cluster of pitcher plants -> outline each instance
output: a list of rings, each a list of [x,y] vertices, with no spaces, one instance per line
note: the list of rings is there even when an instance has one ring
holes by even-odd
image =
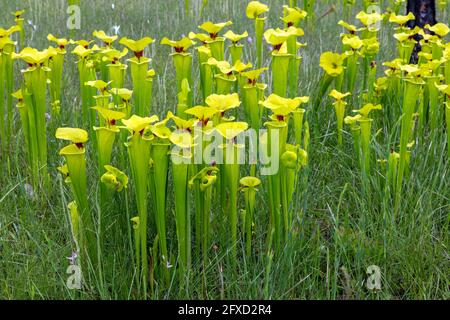
[[[415,16],[399,14],[396,0],[390,12],[384,14],[361,11],[356,17],[357,25],[339,21],[342,28],[340,52],[324,52],[319,59],[323,71],[318,88],[309,97],[300,95],[302,51],[306,45],[299,40],[305,34],[300,25],[314,19],[314,1],[291,1],[284,7],[278,29],[268,28],[266,21],[270,7],[257,1],[248,3],[246,14],[253,26],[245,32],[233,31],[233,22],[205,22],[186,36],[178,39],[129,38],[106,34],[102,29],[92,33],[94,40],[76,40],[47,35],[51,46],[42,51],[24,47],[23,11],[14,12],[16,26],[0,30],[0,135],[2,154],[6,153],[11,142],[14,98],[21,122],[29,182],[48,191],[50,179],[56,168],[48,167],[47,137],[53,136],[68,143],[58,151],[62,157],[58,170],[72,196],[68,209],[74,242],[86,285],[93,279],[102,279],[102,253],[110,249],[105,244],[118,223],[113,213],[116,201],[131,203],[125,222],[130,233],[136,288],[143,297],[153,294],[155,285],[168,287],[175,275],[182,291],[191,276],[195,260],[205,272],[217,252],[221,253],[230,269],[263,257],[268,268],[295,232],[300,215],[305,209],[299,200],[306,185],[310,136],[320,137],[322,124],[331,120],[336,123],[336,147],[346,152],[345,146],[348,141],[361,174],[363,190],[369,198],[374,179],[381,179],[385,188],[385,207],[394,217],[401,209],[402,190],[408,181],[410,162],[415,145],[450,139],[450,45],[444,39],[450,29],[443,23],[411,30],[404,25]],[[153,81],[159,76],[151,67],[149,45],[169,46],[176,76],[177,106],[165,106],[163,115],[156,115],[152,105]],[[69,54],[76,56],[79,83],[80,117],[73,127],[60,125],[61,114],[72,108],[63,101],[65,57]],[[399,57],[383,63],[377,60],[380,47],[378,31],[388,24],[394,24]],[[384,159],[377,159],[373,146],[381,131],[373,132],[386,122],[391,130],[399,130],[399,139],[386,147]],[[14,88],[14,65],[16,60],[23,60],[20,87]],[[422,47],[418,64],[410,64],[410,56],[418,40]],[[97,174],[90,177],[87,163],[92,160]],[[176,242],[167,241],[170,229],[175,230]],[[274,171],[266,168],[274,162],[278,164]],[[254,247],[257,241],[264,243],[264,249]],[[344,6],[353,6],[355,1],[346,0]],[[257,61],[246,61],[247,56],[254,56]],[[175,226],[168,223],[173,213]],[[88,193],[93,182],[96,192]],[[365,9],[375,1],[365,1]],[[269,210],[261,210],[261,200]],[[193,77],[198,68],[199,80]],[[267,230],[259,235],[256,230]]]
[[[347,125],[353,141],[355,155],[360,167],[364,189],[370,193],[370,180],[376,178],[379,171],[385,172],[382,177],[385,188],[385,205],[394,208],[391,213],[398,213],[401,207],[402,191],[408,180],[411,155],[416,144],[430,144],[434,152],[441,139],[447,140],[447,158],[450,158],[449,136],[450,132],[450,117],[447,100],[449,91],[450,44],[445,41],[445,36],[450,32],[450,28],[444,23],[438,23],[434,26],[426,25],[424,29],[419,28],[411,29],[406,26],[407,22],[415,19],[414,14],[400,15],[393,12],[383,13],[367,13],[363,11],[356,16],[360,26],[353,25],[342,20],[338,22],[344,31],[341,35],[342,46],[341,53],[327,52],[322,54],[320,64],[324,71],[313,107],[317,111],[327,90],[334,101],[333,105],[337,126],[337,144],[342,147],[344,126]],[[377,72],[380,62],[376,58],[380,48],[378,33],[381,27],[388,24],[393,24],[393,37],[397,44],[397,58],[380,63],[384,67],[383,74]],[[399,123],[400,137],[385,148],[386,158],[376,159],[371,145],[381,133],[381,129],[374,135],[373,124],[383,124],[394,130]],[[422,51],[418,53],[418,63],[413,65],[411,56],[416,45],[420,45]],[[350,112],[346,98],[359,106]],[[380,168],[372,168],[375,159]],[[358,78],[361,88],[354,88]],[[383,106],[389,106],[385,111]]]

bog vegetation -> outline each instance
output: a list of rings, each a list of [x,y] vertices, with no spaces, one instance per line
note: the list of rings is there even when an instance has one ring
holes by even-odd
[[[450,29],[445,22],[412,30],[405,26],[415,15],[403,15],[404,1],[292,1],[238,2],[236,16],[224,11],[209,21],[204,17],[227,1],[186,1],[173,10],[163,7],[164,15],[176,24],[184,19],[201,21],[196,29],[178,27],[179,33],[148,27],[140,31],[99,30],[81,31],[63,29],[45,35],[48,42],[35,47],[33,37],[44,37],[27,16],[37,7],[2,15],[0,34],[0,149],[1,153],[0,196],[0,297],[57,298],[120,298],[141,299],[184,298],[444,298],[448,288],[448,255],[450,132],[450,44],[446,39]],[[80,291],[65,288],[68,264],[80,265],[83,277]],[[377,290],[366,289],[367,267],[378,264],[382,271],[382,288]],[[250,153],[260,149],[279,164],[276,171],[264,174],[266,164]],[[422,47],[418,64],[410,64],[410,56],[418,41]],[[333,48],[322,50],[320,34],[329,32]],[[442,16],[447,16],[447,1],[440,1]],[[239,139],[251,130],[257,139]],[[202,156],[212,151],[214,161]],[[246,160],[238,159],[242,149]]]

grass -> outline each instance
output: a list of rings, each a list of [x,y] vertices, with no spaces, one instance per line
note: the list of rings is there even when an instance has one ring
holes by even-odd
[[[296,194],[296,232],[279,255],[275,256],[267,279],[266,270],[268,255],[261,251],[265,246],[267,205],[265,197],[259,195],[255,210],[257,238],[253,246],[259,251],[255,261],[240,260],[237,273],[228,267],[223,248],[211,248],[212,261],[203,275],[200,259],[193,261],[193,270],[187,287],[180,291],[174,276],[168,289],[156,285],[154,299],[196,298],[207,299],[424,299],[449,299],[449,259],[450,165],[446,157],[446,142],[444,138],[417,146],[412,157],[410,180],[404,191],[401,212],[392,219],[393,208],[383,208],[383,192],[378,179],[384,173],[379,170],[373,177],[370,196],[363,192],[359,169],[353,157],[350,132],[344,135],[344,149],[337,149],[332,106],[330,100],[321,107],[320,135],[312,137],[309,171],[301,193]],[[42,193],[36,190],[37,198],[30,197],[26,184],[28,177],[23,175],[25,163],[19,117],[16,111],[14,125],[14,139],[9,151],[0,155],[0,299],[131,299],[139,297],[133,288],[133,266],[128,228],[129,216],[135,215],[133,190],[121,195],[110,205],[118,223],[110,225],[104,258],[105,281],[93,281],[93,287],[82,291],[70,290],[66,287],[68,259],[73,250],[66,206],[71,197],[55,169],[62,162],[57,153],[60,145],[54,137],[54,127],[48,130],[49,152],[49,171],[52,177],[51,193]],[[103,29],[111,33],[113,26],[120,26],[120,35],[135,38],[148,35],[159,40],[163,37],[176,38],[193,30],[204,20],[218,21],[233,20],[232,29],[236,31],[252,30],[252,22],[244,17],[244,2],[236,0],[209,1],[203,17],[199,17],[200,1],[192,1],[195,9],[189,17],[185,16],[183,1],[170,0],[164,1],[155,0],[115,1],[101,0],[82,4],[82,29],[74,33],[73,38],[91,38],[92,30]],[[327,14],[317,23],[305,27],[307,47],[304,52],[299,89],[301,95],[312,95],[319,80],[319,53],[340,48],[338,22],[343,14],[337,4],[337,11]],[[35,30],[27,23],[27,45],[42,48],[49,46],[45,36],[51,32],[57,37],[68,36],[64,1],[47,0],[22,2],[1,0],[5,13],[21,8],[26,10],[26,20],[31,20]],[[174,69],[168,55],[170,49],[154,44],[151,49],[152,64],[157,73],[154,90],[154,111],[161,116],[176,106],[176,90]],[[79,116],[78,83],[74,56],[68,54],[63,84],[62,125],[76,126]],[[375,125],[382,132],[373,139],[377,158],[386,158],[390,147],[398,145],[399,127],[381,121]],[[394,59],[395,46],[391,28],[383,28],[380,33],[381,50],[378,62]],[[176,251],[173,193],[169,186],[167,216],[169,250],[173,256]],[[376,292],[366,289],[367,266],[378,265],[382,273],[382,289]],[[94,181],[96,174],[95,158],[88,161],[89,197],[94,200],[97,196]],[[268,26],[280,26],[278,18],[284,1],[272,0]],[[316,9],[318,17],[329,10],[330,6],[320,1]],[[12,23],[12,18],[4,15],[0,23],[4,28]],[[237,243],[237,249],[244,257],[245,243]],[[251,52],[245,52],[249,61],[256,61]],[[448,14],[440,15],[439,20],[448,22]],[[244,197],[240,197],[239,208],[245,208]],[[150,221],[150,230],[155,230],[154,221]],[[218,229],[212,233],[218,241]]]

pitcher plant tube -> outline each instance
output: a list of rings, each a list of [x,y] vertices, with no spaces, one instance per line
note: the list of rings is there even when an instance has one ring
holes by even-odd
[[[244,194],[245,202],[245,218],[244,222],[245,238],[246,248],[245,250],[247,259],[251,259],[252,250],[252,246],[254,217],[255,203],[256,199],[257,187],[261,184],[261,180],[255,177],[249,176],[240,179],[241,190]]]
[[[258,1],[251,1],[248,5],[246,9],[246,17],[255,21],[255,41],[256,49],[257,63],[256,64],[257,68],[261,68],[263,61],[263,37],[265,21],[268,18],[261,16],[269,11],[269,7],[266,5]]]
[[[125,37],[120,40],[120,44],[127,46],[134,53],[134,57],[128,59],[130,66],[133,86],[135,114],[143,117],[150,116],[151,109],[150,100],[147,95],[148,88],[147,75],[151,59],[144,56],[144,51],[147,46],[155,41],[149,37],[145,37],[139,40],[133,40]]]
[[[134,225],[137,228],[135,234],[135,247],[137,250],[135,255],[138,277],[138,282],[146,295],[147,292],[147,285],[149,280],[148,275],[147,227],[148,215],[148,203],[147,196],[149,183],[150,157],[150,149],[153,136],[148,129],[150,124],[159,120],[156,116],[148,117],[141,117],[133,114],[129,119],[122,119],[123,127],[130,133],[126,145],[128,149],[128,153],[136,199],[139,223]]]
[[[233,266],[236,266],[237,260],[237,250],[238,210],[237,197],[238,199],[239,177],[239,165],[242,161],[239,160],[240,154],[239,149],[244,147],[236,142],[236,137],[246,130],[248,129],[248,124],[244,122],[226,122],[218,124],[215,128],[225,140],[225,144],[223,145],[225,158],[224,167],[226,186],[228,194],[228,202],[229,206],[228,221],[230,228],[230,240],[229,247],[231,251],[231,262]]]
[[[55,134],[55,138],[63,140],[70,141],[71,144],[61,149],[59,154],[65,158],[67,169],[69,179],[66,179],[70,186],[75,200],[79,217],[78,221],[79,237],[79,243],[81,251],[82,265],[86,268],[90,262],[97,266],[97,243],[96,230],[91,210],[89,205],[87,193],[86,159],[85,155],[86,151],[85,145],[88,139],[88,134],[85,130],[76,128],[58,128]]]
[[[161,45],[167,45],[173,48],[173,53],[171,53],[176,71],[177,89],[178,94],[182,89],[182,83],[183,79],[187,79],[190,88],[193,88],[192,73],[192,54],[187,51],[191,46],[195,45],[195,42],[187,37],[185,37],[178,41],[174,41],[164,37],[161,41]],[[192,93],[190,93],[187,104],[188,106],[192,106]]]
[[[50,85],[50,95],[52,107],[52,114],[56,116],[60,114],[61,98],[62,80],[63,74],[64,60],[66,53],[66,47],[69,43],[69,40],[62,38],[57,38],[51,34],[46,37],[50,41],[55,42],[56,46],[56,53],[49,61],[49,67],[51,70],[49,74]]]
[[[28,113],[30,122],[30,133],[37,142],[37,158],[33,158],[32,166],[39,169],[39,175],[44,182],[48,182],[47,167],[47,150],[46,111],[47,101],[46,97],[47,91],[46,85],[47,73],[51,70],[45,66],[48,60],[56,54],[54,50],[49,50],[39,51],[36,49],[27,47],[18,54],[12,54],[13,59],[21,59],[28,64],[28,68],[21,71],[24,76],[26,89],[31,95],[32,99],[28,100],[31,103],[28,109]],[[34,175],[33,180],[36,187],[38,177]],[[35,168],[34,172],[37,173]]]

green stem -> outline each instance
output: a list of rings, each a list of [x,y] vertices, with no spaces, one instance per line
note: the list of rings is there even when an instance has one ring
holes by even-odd
[[[302,144],[302,140],[303,122],[305,111],[304,109],[297,109],[293,111],[293,117],[294,131],[295,141],[296,145],[301,146]]]
[[[116,135],[120,130],[118,129],[112,129],[104,127],[94,127],[97,139],[96,138],[97,148],[97,154],[98,176],[101,177],[105,171],[104,166],[111,163],[111,157]],[[100,215],[99,220],[100,243],[104,243],[105,228],[106,224],[109,220],[109,216],[106,215],[109,213],[108,206],[111,200],[111,194],[105,185],[102,183],[100,186]]]
[[[255,21],[255,38],[257,58],[257,68],[261,68],[263,64],[263,40],[264,26],[266,18],[256,18]]]
[[[450,61],[446,61],[444,68],[445,83],[450,83]]]
[[[282,97],[286,97],[287,91],[289,68],[290,61],[292,56],[288,54],[278,54],[272,53],[272,68],[273,92],[278,95]]]
[[[209,187],[204,190],[203,199],[203,218],[202,247],[203,265],[206,269],[206,264],[208,260],[208,252],[210,241],[210,226],[211,220],[210,222],[211,211],[212,193],[213,187]]]
[[[289,97],[293,98],[298,96],[297,92],[298,88],[299,69],[300,67],[301,57],[297,56],[297,36],[290,36],[287,41],[287,47],[288,53],[293,57],[290,59],[288,72],[289,84],[289,88],[288,93]]]
[[[0,55],[0,136],[2,151],[6,153],[7,140],[5,126],[5,116],[6,112],[5,107],[5,100],[4,102],[5,94],[5,88],[4,84],[5,80],[5,71],[4,56],[1,52]]]
[[[147,77],[145,81],[145,99],[144,97],[145,103],[145,111],[144,111],[146,115],[150,115],[152,110],[152,106],[153,90],[153,78],[151,77]]]
[[[219,37],[214,40],[209,42],[208,43],[210,47],[212,57],[216,59],[218,61],[223,61],[225,60],[224,49],[224,39],[225,38]]]
[[[195,218],[194,216],[195,224],[195,234],[196,252],[198,257],[201,249],[202,229],[202,224],[203,218],[202,220],[203,212],[203,204],[202,195],[200,189],[200,183],[197,179],[195,182],[194,194],[195,208]],[[201,170],[199,165],[196,165],[196,170],[190,175],[196,175]],[[194,169],[194,166],[191,168]]]
[[[226,164],[225,169],[229,194],[229,205],[230,209],[229,213],[230,233],[231,259],[233,266],[236,266],[237,258],[237,228],[238,220],[237,199],[237,195],[239,179],[239,165],[235,164]]]
[[[360,167],[362,171],[361,156],[361,146],[360,148],[361,140],[361,127],[356,125],[354,125],[351,127],[351,131],[353,139],[353,147],[357,160],[357,161],[360,166]]]
[[[127,144],[132,174],[135,190],[137,207],[139,215],[139,235],[138,239],[140,246],[140,253],[139,255],[141,259],[139,275],[143,282],[144,293],[147,293],[148,275],[147,228],[148,213],[147,210],[147,197],[149,173],[150,147],[150,141],[140,135],[140,133],[134,133],[130,138]]]
[[[156,226],[159,239],[160,252],[166,281],[168,282],[170,276],[168,267],[169,263],[169,259],[167,247],[166,222],[165,223],[166,209],[167,181],[169,160],[168,153],[170,144],[163,143],[153,143],[151,149],[151,156],[154,166],[154,179],[156,195]]]
[[[373,120],[371,119],[360,119],[361,135],[361,144],[362,158],[363,170],[367,178],[369,176],[370,172],[370,149],[371,129]]]
[[[346,103],[343,101],[337,101],[334,105],[336,116],[337,123],[338,145],[341,146],[343,145],[343,127],[345,115],[345,109]]]
[[[3,49],[3,54],[6,82],[6,89],[5,93],[6,93],[7,108],[6,137],[6,141],[8,146],[11,138],[12,127],[13,121],[14,123],[12,110],[13,108],[13,99],[12,94],[14,90],[14,61],[12,58],[12,54],[15,49],[14,45],[10,44],[6,44]]]
[[[60,154],[65,157],[70,179],[70,184],[76,203],[80,217],[80,224],[79,228],[80,232],[80,240],[81,258],[87,275],[87,264],[89,259],[95,268],[96,263],[98,258],[97,253],[97,244],[96,233],[94,224],[88,202],[87,193],[87,179],[86,172],[85,147],[80,148],[74,145],[71,145],[61,150]]]
[[[248,188],[244,193],[245,200],[246,206],[245,227],[246,233],[246,252],[247,260],[251,260],[252,246],[252,227],[254,219],[253,220],[254,212],[254,207],[256,195],[256,191],[255,188]]]
[[[189,164],[183,162],[183,158],[178,155],[180,161],[172,161],[173,180],[175,199],[175,212],[176,228],[178,244],[178,251],[180,283],[184,284],[185,274],[189,268],[190,254],[190,250],[188,250],[188,235],[191,229],[188,229],[189,211],[188,194],[187,190],[188,186],[187,184],[188,180]],[[173,154],[172,157],[177,156]]]
[[[427,79],[427,86],[429,98],[429,113],[430,125],[430,129],[432,133],[436,131],[438,127],[440,121],[439,120],[440,116],[439,107],[439,91],[437,87],[436,88],[435,83],[437,83],[439,78],[435,76],[432,76]]]
[[[25,86],[22,90],[24,98],[25,107],[27,111],[28,118],[29,144],[29,157],[31,161],[30,163],[32,175],[32,179],[33,187],[36,188],[38,187],[39,175],[39,169],[38,146],[38,137],[36,129],[36,120],[35,122],[36,115],[36,111],[34,107],[33,102],[32,96],[28,89]]]
[[[24,73],[25,80],[28,89],[31,94],[31,99],[32,103],[34,127],[36,134],[37,146],[38,164],[40,172],[40,176],[46,185],[48,181],[47,168],[47,146],[46,123],[46,119],[45,115],[46,111],[46,80],[47,78],[44,70],[40,66],[35,68],[26,70]]]
[[[282,212],[281,213],[282,205],[282,189],[281,184],[282,175],[281,173],[282,169],[281,166],[277,172],[269,176],[269,187],[271,202],[272,204],[270,209],[273,221],[275,231],[274,235],[275,239],[275,244],[278,251],[281,250],[282,238],[283,237],[281,220]],[[286,122],[270,122],[265,125],[268,127],[268,146],[269,150],[272,150],[272,144],[278,145],[278,154],[270,156],[272,157],[280,157],[286,150],[287,131],[288,128]],[[273,137],[277,135],[273,131],[278,131],[278,140],[272,141]]]
[[[82,101],[81,106],[82,122],[83,126],[93,126],[95,122],[90,122],[92,112],[90,108],[94,105],[94,101],[93,97],[95,94],[95,88],[89,87],[84,84],[89,81],[95,80],[95,72],[90,64],[86,59],[82,59],[78,61],[79,80],[81,99]]]
[[[22,18],[16,18],[15,21],[17,25],[20,29],[19,30],[19,46],[22,50],[24,48],[25,38],[24,21],[24,19]]]
[[[351,56],[347,58],[347,68],[346,72],[347,80],[347,91],[349,92],[353,92],[356,80],[357,72],[357,68],[358,56],[357,52],[353,52]]]
[[[246,116],[246,120],[254,130],[259,131],[261,124],[261,115],[262,117],[261,106],[259,105],[258,92],[257,87],[253,86],[243,86],[244,106],[244,111]]]
[[[124,83],[127,67],[128,69],[127,65],[117,63],[115,64],[108,64],[107,66],[108,68],[109,78],[111,82],[111,88],[122,88],[124,87]],[[117,106],[119,103],[119,101],[116,101]]]
[[[63,72],[64,60],[65,54],[58,51],[58,54],[52,58],[50,65],[50,69],[51,69],[49,77],[51,81],[50,86],[50,95],[53,108],[52,109],[52,115],[59,115],[59,107],[61,103],[61,92]]]
[[[189,88],[192,88],[193,88],[192,73],[192,55],[189,53],[173,53],[172,55],[174,64],[176,71],[177,89],[177,93],[181,92],[183,88],[183,80],[186,79],[188,80]],[[192,94],[192,89],[191,90],[188,95],[187,104],[188,106],[192,106],[193,97]]]
[[[404,175],[405,171],[407,151],[407,144],[408,144],[411,132],[411,126],[413,115],[418,97],[417,92],[419,93],[420,85],[408,81],[406,83],[402,111],[403,112],[401,125],[400,148],[400,155],[396,187],[395,208],[395,212],[399,212],[398,211],[400,204],[403,182]]]
[[[30,129],[28,112],[28,108],[24,101],[19,101],[16,106],[19,112],[23,131],[25,144],[26,155],[28,164],[31,166],[32,162],[31,153],[31,144]],[[23,92],[25,89],[21,91]]]
[[[235,65],[238,60],[241,60],[241,58],[243,51],[243,45],[237,44],[232,44],[229,48],[231,57],[232,65]]]
[[[445,106],[445,115],[446,119],[447,135],[447,143],[448,159],[450,162],[450,103],[446,101]]]
[[[149,116],[150,108],[148,103],[149,103],[146,99],[146,89],[145,82],[147,77],[147,73],[149,66],[150,59],[143,57],[139,59],[135,57],[128,60],[130,64],[131,74],[133,86],[133,94],[134,98],[135,114],[141,116]]]

